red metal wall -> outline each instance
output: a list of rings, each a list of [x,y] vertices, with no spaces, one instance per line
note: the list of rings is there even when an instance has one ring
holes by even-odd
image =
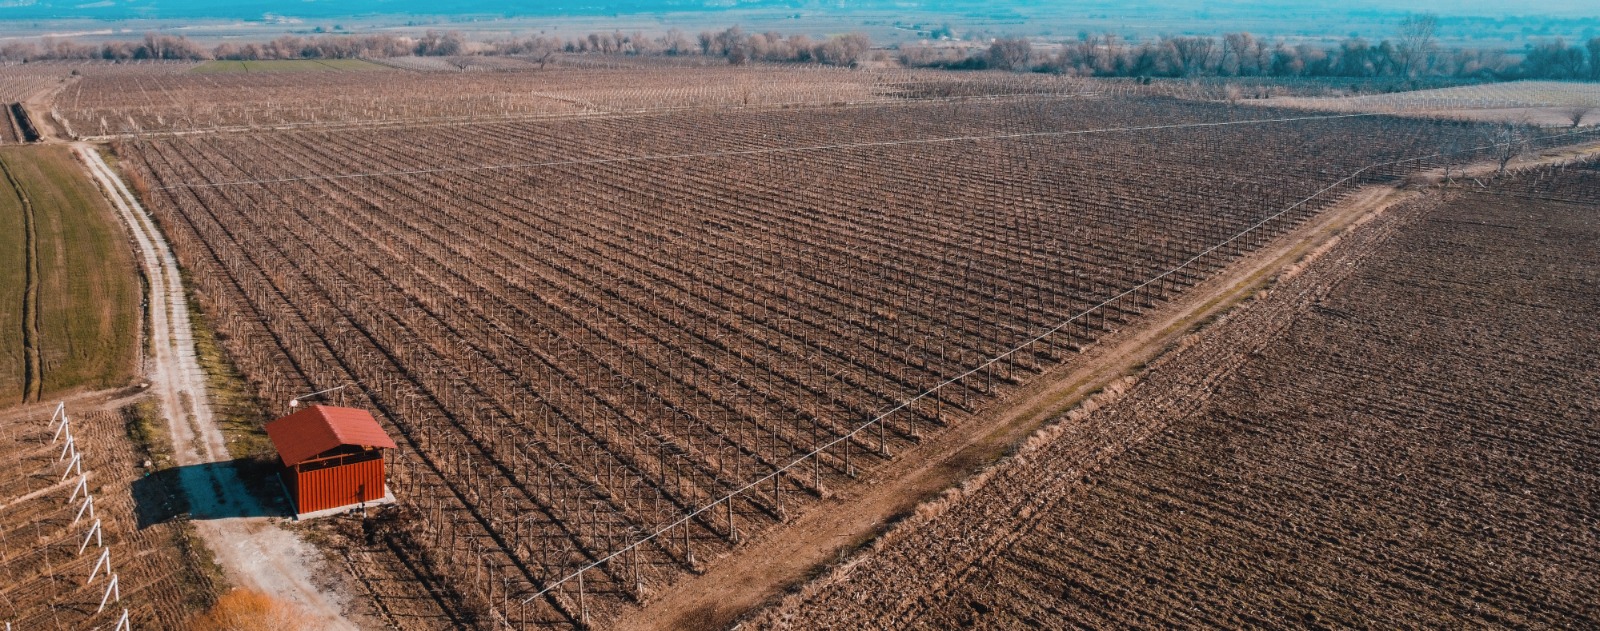
[[[363,501],[371,502],[384,497],[385,479],[382,457],[369,460],[302,472],[292,472],[294,480],[292,491],[300,514],[354,504]],[[360,496],[364,486],[365,497]]]

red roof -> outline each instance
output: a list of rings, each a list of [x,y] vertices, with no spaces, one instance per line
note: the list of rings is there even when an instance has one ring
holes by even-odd
[[[312,405],[303,410],[266,424],[265,430],[277,449],[285,466],[293,466],[336,448],[348,445],[364,447],[397,448],[395,444],[369,412],[359,409],[319,405]]]

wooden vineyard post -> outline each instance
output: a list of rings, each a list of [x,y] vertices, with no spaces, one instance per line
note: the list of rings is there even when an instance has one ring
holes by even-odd
[[[635,544],[630,550],[630,563],[632,569],[634,588],[634,601],[643,603],[643,588],[640,563],[638,555],[639,545]]]
[[[782,501],[781,493],[782,471],[780,470],[773,476],[774,486],[774,499],[779,519],[779,521],[786,521],[786,513]]]
[[[733,496],[729,495],[726,499],[729,539],[731,543],[736,544],[740,541],[735,521],[735,516],[733,504]]]
[[[811,456],[814,482],[814,487],[819,498],[824,496],[822,484],[821,465],[821,454],[817,453]]]
[[[846,476],[853,478],[855,477],[855,473],[850,461],[850,439],[853,433],[846,436],[842,442],[844,468]]]
[[[691,545],[689,521],[687,519],[682,522],[683,534],[683,543],[685,554],[685,562],[692,570],[695,565],[695,561]]]
[[[580,615],[580,625],[587,627],[588,621],[585,592],[584,571],[580,570],[577,576],[579,598],[578,596]]]

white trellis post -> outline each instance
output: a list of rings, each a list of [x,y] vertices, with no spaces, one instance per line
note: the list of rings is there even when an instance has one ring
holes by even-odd
[[[128,610],[124,608],[121,616],[118,621],[118,622],[113,631],[131,631],[131,623]]]
[[[78,555],[82,555],[91,539],[95,540],[98,547],[104,548],[103,540],[101,537],[101,521],[96,519],[86,535],[84,540],[79,549]]]
[[[69,460],[61,478],[59,481],[64,482],[71,474],[75,467],[80,476],[84,475],[81,467],[82,461],[81,453],[75,450],[71,460]]]
[[[100,613],[109,599],[115,596],[115,602],[120,603],[120,592],[118,584],[118,575],[111,573],[106,591],[103,596],[96,613]]]
[[[86,510],[91,520],[96,518],[93,506],[93,496],[86,493],[83,506],[81,507],[72,523],[75,524],[82,518]]]
[[[70,428],[70,422],[68,418],[63,415],[61,420],[61,424],[57,427],[52,439],[52,443],[56,442],[64,434],[70,439],[71,435]]]
[[[80,492],[81,492],[86,496],[89,494],[86,483],[87,475],[80,473],[79,480],[74,486],[72,494],[69,498],[69,504],[75,502]]]
[[[108,575],[112,574],[110,558],[110,552],[109,548],[102,548],[102,553],[92,569],[91,575],[85,584],[90,585],[99,574],[100,567],[104,566]]]

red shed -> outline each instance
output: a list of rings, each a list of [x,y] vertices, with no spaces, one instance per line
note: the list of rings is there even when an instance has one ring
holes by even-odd
[[[265,428],[284,465],[283,479],[299,515],[386,499],[386,481],[381,450],[397,447],[369,412],[358,409],[318,405],[312,405],[303,410],[268,423]]]

